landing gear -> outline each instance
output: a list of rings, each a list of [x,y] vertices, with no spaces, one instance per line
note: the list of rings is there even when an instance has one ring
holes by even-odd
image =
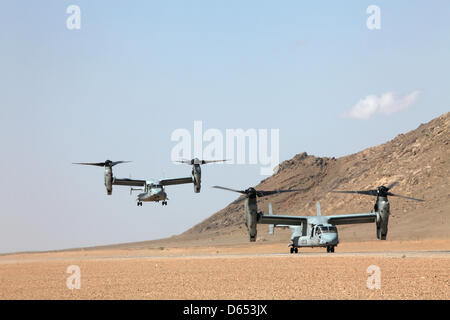
[[[292,246],[290,249],[290,253],[293,254],[294,253],[294,249]]]
[[[165,206],[167,206],[167,201],[162,201],[162,205]]]
[[[142,206],[142,202],[138,201],[137,204],[137,206]]]
[[[327,246],[327,252],[329,253],[331,253],[329,252],[334,253],[335,249],[334,246]]]
[[[298,248],[291,247],[290,249],[290,253],[293,254],[294,253],[298,253]]]

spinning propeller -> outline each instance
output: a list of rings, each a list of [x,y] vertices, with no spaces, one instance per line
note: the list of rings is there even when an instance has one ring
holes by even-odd
[[[388,191],[393,187],[398,184],[398,182],[394,182],[386,186],[380,186],[376,189],[370,190],[348,191],[341,191],[335,190],[330,192],[339,193],[345,193],[358,194],[383,197],[392,196],[418,201],[423,201],[425,200],[405,196],[394,194]]]
[[[113,176],[112,167],[118,164],[123,163],[132,162],[130,161],[116,161],[106,160],[105,162],[91,163],[74,163],[72,164],[84,165],[88,165],[92,166],[103,167],[105,168],[104,177],[104,182],[108,196],[112,194]]]
[[[197,158],[196,158],[189,160],[183,159],[175,162],[183,163],[193,165],[198,165],[211,163],[218,162],[224,162],[229,160],[201,160]]]
[[[280,190],[265,191],[259,190],[254,189],[256,188],[251,187],[245,190],[237,190],[229,188],[218,186],[213,186],[213,188],[214,188],[235,192],[240,193],[246,195],[246,197],[251,198],[268,196],[270,195],[288,192],[294,192],[303,191],[307,189],[300,189]]]
[[[116,161],[114,162],[110,160],[106,160],[105,162],[93,163],[72,163],[74,164],[85,165],[89,165],[103,167],[112,167],[118,164],[123,163],[127,163],[132,161]]]

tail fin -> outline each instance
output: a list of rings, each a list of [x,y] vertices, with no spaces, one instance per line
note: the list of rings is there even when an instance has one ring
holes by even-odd
[[[317,202],[317,216],[321,216],[322,214],[321,213],[320,202]]]

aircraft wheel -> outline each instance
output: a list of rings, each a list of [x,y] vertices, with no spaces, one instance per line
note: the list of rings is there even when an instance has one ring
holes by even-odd
[[[333,245],[330,249],[331,252],[334,253],[335,249]]]
[[[326,248],[328,254],[330,251],[330,247],[328,246]]]
[[[295,248],[294,251],[297,255],[298,252],[298,248]]]
[[[292,246],[290,249],[290,253],[293,254],[294,250],[294,248]]]

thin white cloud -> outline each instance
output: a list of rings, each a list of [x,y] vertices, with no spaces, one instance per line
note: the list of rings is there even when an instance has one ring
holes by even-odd
[[[345,117],[368,120],[372,116],[377,113],[387,115],[403,110],[407,108],[413,104],[418,98],[420,91],[414,91],[403,97],[396,98],[393,92],[385,93],[379,96],[374,95],[370,95],[358,101],[353,107],[350,111],[346,112],[343,116]]]

